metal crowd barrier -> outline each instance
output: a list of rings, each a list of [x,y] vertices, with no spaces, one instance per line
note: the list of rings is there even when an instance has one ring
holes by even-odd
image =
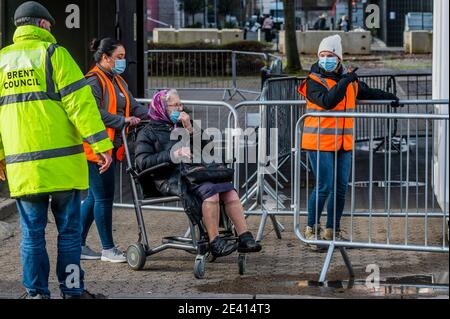
[[[223,101],[228,96],[230,100],[237,95],[246,100],[245,93],[259,96],[261,92],[261,69],[265,66],[270,66],[277,73],[282,66],[281,59],[273,55],[262,53],[225,50],[149,50],[148,55],[148,64],[149,80],[148,95],[152,96],[155,91],[171,88],[179,90],[214,91],[223,91]]]
[[[273,223],[276,235],[280,238],[284,227],[276,219],[277,215],[293,216],[293,207],[294,190],[292,186],[294,178],[295,161],[293,156],[279,157],[272,163],[272,169],[275,173],[267,174],[266,159],[267,155],[273,155],[275,150],[270,149],[270,128],[276,128],[280,131],[289,130],[289,136],[287,149],[291,150],[295,148],[295,125],[298,117],[291,116],[289,122],[279,120],[278,112],[304,114],[305,101],[289,101],[243,102],[234,107],[222,102],[206,102],[184,101],[185,105],[192,107],[192,118],[201,119],[206,126],[220,127],[222,131],[228,128],[236,128],[249,129],[253,133],[253,137],[246,136],[240,143],[235,152],[236,158],[243,161],[235,163],[236,172],[235,185],[240,194],[247,216],[257,215],[262,217],[257,236],[257,240],[262,240],[267,222],[269,218]],[[401,184],[401,182],[387,179],[387,175],[379,177],[374,181],[369,179],[368,174],[363,174],[354,187],[361,189],[375,184],[385,189],[390,183]],[[120,183],[118,200],[116,200],[116,207],[132,207],[124,199],[127,195],[127,176],[121,167],[119,179]],[[414,125],[408,136],[404,136],[404,142],[418,152],[420,144],[415,141],[420,137],[417,133],[419,127],[414,120],[410,122]],[[416,168],[415,180],[409,182],[418,189],[422,187],[425,181]],[[393,156],[388,152],[384,152],[377,147],[376,151],[382,154],[383,167],[387,167],[388,156]],[[181,207],[147,207],[156,210],[182,211]],[[307,159],[305,158],[301,161],[302,169],[308,172]],[[385,126],[385,136],[388,136],[394,125]],[[277,134],[277,154],[281,146],[279,139],[282,134]],[[409,101],[415,104],[436,103],[428,101]],[[358,152],[367,154],[368,149],[360,148]],[[400,133],[405,135],[406,129],[401,126]],[[256,158],[250,162],[249,160],[252,154],[256,154]],[[140,100],[140,102],[149,103],[151,100]],[[268,117],[273,117],[274,121],[268,121]],[[266,129],[267,135],[261,135]],[[399,152],[398,156],[403,156],[403,152]],[[375,107],[381,103],[374,103]],[[375,217],[381,214],[375,213]],[[392,145],[388,143],[384,145]]]
[[[409,100],[428,100],[432,98],[432,73],[411,73],[407,74],[395,73],[390,74],[368,75],[360,75],[359,78],[373,88],[376,88],[396,94],[400,99]],[[292,82],[296,83],[299,85],[304,78],[300,77],[284,77],[280,79],[277,79],[279,73],[276,73],[276,77],[270,80],[273,82],[278,82],[278,84],[274,83],[279,88],[283,89],[288,87],[292,87]],[[282,93],[277,93],[277,91],[273,91],[272,100],[284,100],[289,99]],[[279,86],[280,82],[286,82],[285,86]],[[293,99],[298,99],[298,97],[294,97]]]
[[[395,79],[397,95],[402,99],[410,100],[414,99],[419,100],[432,99],[432,73],[414,73],[412,74],[394,74],[393,76]]]
[[[266,83],[265,89],[263,92],[261,100],[268,101],[305,100],[297,91],[298,88],[306,78],[298,77],[285,77],[283,78],[279,78],[269,79]],[[364,75],[359,77],[359,79],[367,84],[372,88],[378,89],[395,94],[397,93],[397,87],[395,77],[391,75]],[[356,119],[358,122],[358,129],[356,137],[357,143],[368,141],[368,124],[367,119],[362,118],[360,119]],[[386,105],[358,105],[358,112],[381,112],[392,112],[391,108]],[[376,125],[375,132],[375,137],[382,140],[385,136],[382,135],[383,130],[381,125]],[[279,117],[280,115],[279,121],[289,121],[289,114],[285,114],[278,112]],[[299,112],[291,113],[292,116],[296,117],[295,121],[297,121],[303,114]],[[268,119],[273,122],[275,118],[269,114]],[[283,147],[283,154],[279,156],[285,156],[286,151]],[[285,136],[286,140],[288,140],[289,136]],[[392,135],[396,134],[395,129]],[[273,112],[270,108],[268,111]]]
[[[284,100],[282,101],[263,101],[243,102],[235,106],[240,122],[240,127],[244,129],[255,127],[267,133],[266,139],[256,134],[256,146],[258,157],[257,164],[249,163],[247,154],[251,148],[255,149],[254,142],[249,144],[246,140],[241,147],[240,153],[246,156],[245,163],[240,165],[240,194],[248,215],[261,215],[262,217],[256,240],[262,240],[268,217],[272,221],[276,235],[279,239],[284,228],[276,220],[276,215],[292,215],[293,204],[292,200],[294,197],[292,184],[295,165],[292,150],[295,146],[295,126],[299,118],[305,114],[306,100]],[[396,146],[389,137],[393,135],[395,128],[394,124],[389,131],[380,120],[374,120],[380,128],[376,133],[377,151],[385,150],[382,145]],[[360,102],[356,110],[363,112],[380,112],[380,103],[365,104],[370,102]],[[267,162],[258,159],[277,154],[276,159],[272,161],[272,170],[276,170],[276,174],[265,174]],[[277,129],[277,135],[276,150],[270,148],[271,129]],[[355,128],[358,133],[361,125],[367,126],[367,119],[356,121]],[[259,123],[250,125],[248,119],[250,115],[258,118],[253,121]],[[398,144],[414,143],[415,139],[406,142],[406,139],[400,138]],[[274,83],[281,83],[284,88],[286,79],[275,79]],[[266,92],[271,86],[265,86],[262,96],[270,96]],[[292,90],[287,89],[284,95],[292,94]],[[307,160],[303,160],[302,166],[309,170],[305,164]],[[363,145],[360,149],[364,152],[368,148]],[[367,178],[367,182],[360,181],[360,185],[369,183]],[[292,79],[287,79],[288,83],[293,83]],[[414,130],[414,138],[418,131]],[[364,106],[362,110],[359,109],[362,104]],[[416,101],[419,105],[422,101]],[[384,109],[388,108],[385,103]]]
[[[351,276],[353,275],[352,265],[345,248],[361,248],[448,253],[448,192],[447,188],[448,178],[448,125],[449,117],[447,108],[446,114],[337,113],[315,113],[302,116],[296,126],[294,192],[294,230],[297,237],[305,244],[329,248],[320,277],[320,281],[324,283],[335,249],[339,249]],[[308,173],[309,169],[302,170],[302,162],[307,156],[301,147],[304,121],[311,116],[319,121],[323,118],[341,118],[364,118],[369,120],[369,149],[363,153],[357,150],[354,142],[352,154],[350,191],[347,195],[347,203],[340,228],[347,232],[347,241],[336,238],[336,222],[337,170],[334,170],[332,195],[335,200],[332,204],[333,224],[333,240],[323,239],[318,227],[315,227],[313,240],[306,240],[304,233],[306,221],[302,216],[307,215],[308,206],[317,219],[320,210],[318,197],[316,193],[316,200],[313,204],[309,198],[314,191],[318,192],[318,188],[311,189],[322,182]],[[377,153],[375,142],[375,119],[384,121],[385,130],[392,131],[394,121],[402,122],[400,135],[409,141],[414,138],[417,127],[413,127],[412,123],[421,122],[425,128],[425,135],[417,140],[414,146],[408,144],[399,154],[390,152]],[[448,105],[448,100],[432,101],[401,101],[405,104],[417,104]],[[367,190],[358,189],[358,179],[366,178],[365,174],[369,174]],[[436,193],[445,194],[440,207],[435,197]],[[436,176],[437,165],[444,165],[444,174]],[[444,190],[436,190],[434,185],[437,177]],[[334,155],[334,167],[337,167],[337,151]],[[386,101],[370,101],[371,104],[382,104]],[[435,144],[438,138],[443,140],[438,148]],[[317,168],[320,164],[320,152],[317,152],[318,159]],[[384,177],[384,182],[376,180],[380,177]],[[307,159],[307,168],[311,165]],[[352,133],[356,134],[356,126]],[[378,202],[383,202],[380,208]],[[400,179],[394,182],[395,177]]]
[[[291,204],[287,203],[293,195],[293,189],[289,185],[293,179],[294,160],[291,154],[294,144],[296,117],[290,116],[288,120],[280,119],[278,113],[291,114],[300,112],[307,105],[305,101],[251,101],[239,103],[235,107],[242,129],[255,129],[255,137],[250,140],[241,141],[239,154],[244,155],[244,161],[239,167],[239,180],[241,200],[248,216],[256,215],[261,216],[260,226],[256,237],[257,241],[262,241],[267,221],[270,217],[277,237],[281,239],[281,234],[285,227],[276,220],[276,215],[283,214],[292,214]],[[282,138],[286,129],[292,138],[287,140]],[[257,118],[249,125],[249,115]],[[251,157],[257,157],[252,162],[248,160],[251,155],[257,153]],[[281,152],[285,152],[286,156],[280,157]],[[268,157],[272,157],[272,161],[267,161]],[[271,174],[265,174],[269,168]]]

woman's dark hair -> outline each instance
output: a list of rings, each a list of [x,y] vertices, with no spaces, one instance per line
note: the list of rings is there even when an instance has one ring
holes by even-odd
[[[104,54],[105,54],[109,57],[111,57],[114,51],[118,48],[122,46],[123,48],[123,44],[120,42],[111,38],[105,38],[101,40],[95,39],[92,40],[90,47],[91,52],[94,52],[94,59],[96,63],[100,62],[103,55]]]

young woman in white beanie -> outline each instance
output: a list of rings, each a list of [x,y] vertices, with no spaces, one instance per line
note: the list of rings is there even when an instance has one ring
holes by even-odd
[[[324,240],[346,240],[342,235],[340,222],[345,204],[345,198],[351,170],[354,120],[350,118],[321,118],[319,123],[318,117],[310,117],[305,120],[302,141],[302,148],[308,151],[308,156],[315,178],[318,182],[310,197],[308,205],[308,222],[305,233],[306,239],[311,240],[316,239],[316,234]],[[343,52],[340,35],[336,35],[325,38],[321,43],[318,52],[319,61],[312,66],[309,76],[298,89],[299,93],[307,99],[307,112],[354,112],[356,105],[356,100],[386,100],[393,101],[391,105],[397,108],[399,100],[394,94],[371,88],[363,82],[358,80],[357,74],[343,65]],[[328,217],[325,231],[321,234],[320,217],[328,199],[327,208]],[[335,171],[337,178],[334,182]],[[318,248],[312,245],[313,250]]]

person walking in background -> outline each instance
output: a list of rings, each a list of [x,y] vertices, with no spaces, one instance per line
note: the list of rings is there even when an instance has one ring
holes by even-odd
[[[327,23],[327,17],[326,13],[323,13],[316,21],[313,28],[315,30],[328,30]]]
[[[342,16],[340,21],[339,23],[339,27],[338,29],[343,31],[345,32],[349,32],[349,22],[346,16],[344,16],[346,15]]]
[[[262,28],[265,34],[265,41],[268,42],[272,42],[272,32],[274,25],[273,19],[268,15],[267,15],[263,22]]]
[[[128,88],[127,84],[120,74],[126,70],[126,51],[122,43],[110,38],[106,38],[102,40],[93,40],[91,46],[96,64],[86,76],[94,94],[103,121],[107,129],[107,136],[113,143],[114,149],[111,153],[114,162],[107,171],[100,173],[97,168],[97,159],[88,142],[84,144],[88,160],[89,174],[89,189],[87,197],[83,202],[81,208],[82,216],[81,220],[82,230],[82,250],[81,259],[86,260],[100,260],[115,263],[126,263],[126,256],[114,245],[112,226],[114,193],[115,195],[115,162],[124,160],[124,149],[121,132],[125,125],[134,126],[138,125],[142,119],[148,119],[148,107],[140,105],[134,98]],[[95,252],[86,243],[87,237],[94,220],[102,243],[102,253]]]
[[[21,254],[23,270],[23,283],[27,292],[23,297],[29,299],[50,299],[48,284],[50,265],[46,248],[45,231],[47,224],[49,203],[53,213],[58,231],[58,253],[56,269],[57,276],[63,298],[94,298],[103,296],[91,294],[84,289],[84,273],[80,266],[81,244],[80,209],[81,191],[88,189],[88,168],[82,143],[84,139],[89,142],[94,155],[98,160],[97,171],[106,172],[113,161],[108,152],[113,146],[107,135],[91,90],[80,69],[66,49],[58,45],[50,30],[56,22],[46,8],[37,2],[31,1],[19,5],[13,18],[18,29],[14,32],[13,44],[0,51],[0,163],[0,171],[6,171],[12,198],[16,198],[22,230]]]
[[[354,122],[353,118],[326,118],[308,117],[305,121],[302,138],[302,149],[307,150],[310,164],[315,178],[318,182],[310,197],[308,205],[308,221],[304,236],[308,240],[317,239],[321,234],[320,218],[325,205],[328,200],[326,229],[321,239],[328,241],[335,239],[339,241],[347,241],[342,235],[341,219],[345,204],[345,199],[349,181],[352,162],[353,136]],[[319,61],[314,64],[308,77],[301,85],[297,91],[307,99],[307,112],[354,112],[357,99],[364,100],[386,100],[393,101],[392,106],[397,108],[399,99],[393,94],[376,89],[369,88],[365,83],[359,80],[357,74],[343,64],[343,50],[340,35],[325,38],[321,43],[318,52]],[[311,246],[315,251],[318,247]]]

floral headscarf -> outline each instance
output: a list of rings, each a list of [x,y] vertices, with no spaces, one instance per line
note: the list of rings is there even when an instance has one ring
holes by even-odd
[[[164,90],[157,93],[153,96],[153,99],[149,107],[149,116],[151,120],[159,122],[164,122],[173,125],[172,121],[170,119],[166,109],[167,107],[166,97],[167,97],[168,90]]]

